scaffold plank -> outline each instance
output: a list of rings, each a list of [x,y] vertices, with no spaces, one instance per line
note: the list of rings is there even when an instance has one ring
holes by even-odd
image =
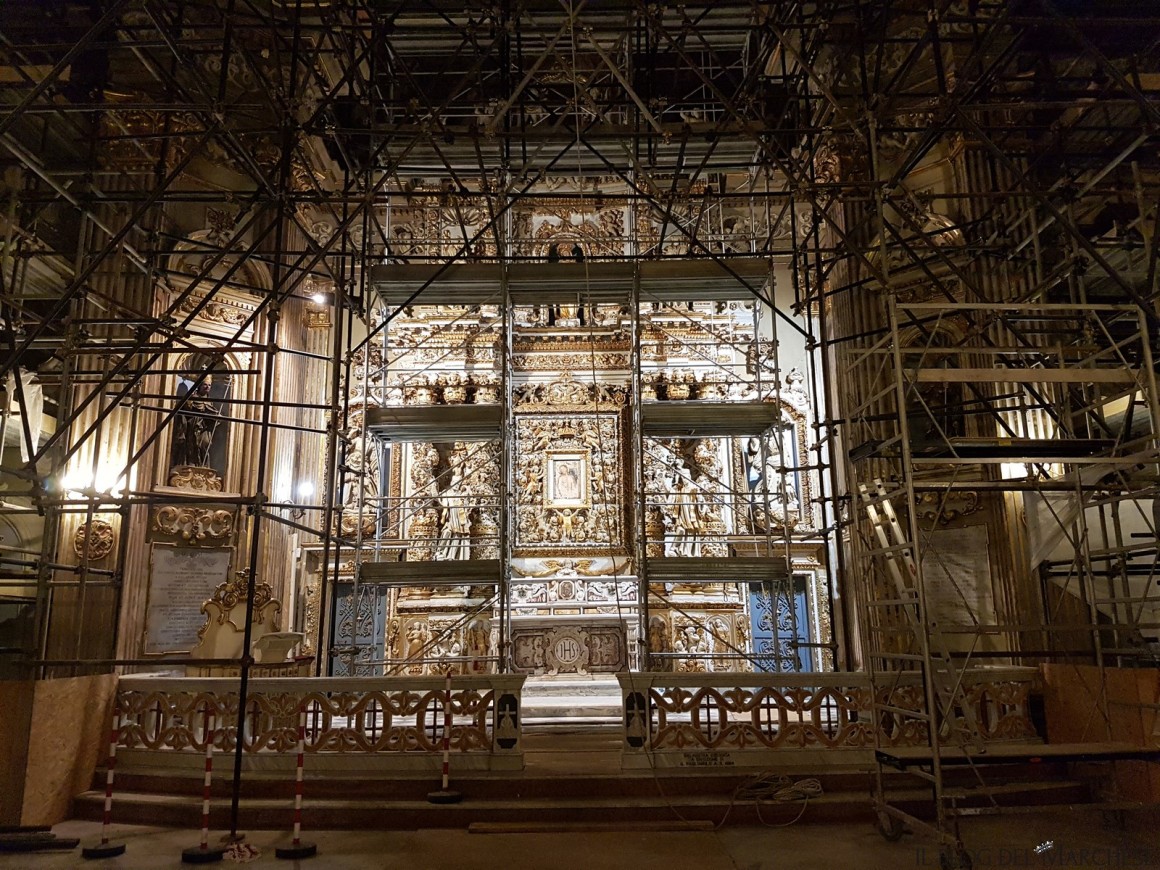
[[[650,437],[720,437],[758,435],[773,427],[781,419],[781,411],[776,404],[769,402],[730,403],[695,400],[644,402],[641,406],[641,422],[643,434]]]
[[[501,437],[503,410],[500,405],[443,405],[413,406],[370,407],[366,414],[367,428],[378,438],[389,441],[463,441],[497,439]]]
[[[652,557],[646,559],[646,570],[650,582],[766,582],[788,578],[785,558],[764,558],[760,557],[738,558],[714,557]]]
[[[362,561],[359,570],[360,583],[391,586],[422,587],[477,585],[497,585],[501,580],[501,564],[499,560],[473,560],[422,561],[407,562],[395,561]]]

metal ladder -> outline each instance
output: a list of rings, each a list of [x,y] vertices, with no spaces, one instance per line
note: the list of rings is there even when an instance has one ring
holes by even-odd
[[[863,482],[858,485],[864,506],[879,545],[870,555],[881,556],[894,587],[895,598],[878,604],[899,604],[905,614],[914,637],[923,653],[923,663],[929,670],[932,686],[943,714],[942,725],[947,731],[948,742],[982,751],[981,737],[974,709],[963,695],[960,672],[955,666],[937,621],[928,619],[924,625],[920,611],[921,600],[917,586],[919,575],[914,556],[914,546],[902,529],[889,492],[880,478],[873,481],[874,493]],[[932,733],[932,745],[937,745],[939,736],[933,714],[930,722]],[[871,653],[887,659],[891,655],[879,653]],[[956,715],[956,697],[961,700]]]

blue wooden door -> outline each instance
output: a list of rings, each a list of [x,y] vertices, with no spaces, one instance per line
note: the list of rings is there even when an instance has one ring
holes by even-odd
[[[770,583],[749,583],[751,629],[756,670],[766,672],[794,672],[814,670],[813,651],[807,644],[811,643],[808,600],[807,577],[795,576],[791,582],[783,579]]]
[[[333,627],[329,670],[332,676],[379,676],[383,674],[383,666],[372,662],[381,662],[385,654],[385,641],[388,586],[359,585],[357,607],[353,598],[354,586],[349,583],[336,584],[332,618]]]

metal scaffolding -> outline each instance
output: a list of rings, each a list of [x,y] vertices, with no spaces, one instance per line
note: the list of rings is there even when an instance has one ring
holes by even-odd
[[[9,2],[0,26],[0,155],[0,310],[5,358],[0,551],[4,672],[50,676],[156,665],[143,646],[151,544],[161,540],[227,540],[247,590],[246,647],[255,585],[272,581],[294,596],[295,552],[306,544],[320,565],[319,668],[336,636],[335,588],[363,583],[383,528],[419,506],[384,503],[361,483],[382,434],[473,422],[460,441],[490,437],[497,420],[371,418],[371,392],[392,388],[391,322],[410,304],[496,305],[497,321],[474,326],[510,355],[513,308],[535,301],[549,264],[557,291],[590,305],[612,294],[632,310],[636,452],[691,436],[674,403],[650,403],[642,345],[665,339],[688,300],[712,301],[722,275],[778,330],[803,337],[810,357],[802,386],[820,417],[799,467],[820,476],[818,535],[829,569],[836,665],[925,672],[924,715],[936,754],[957,690],[950,674],[966,660],[1091,662],[1101,667],[1156,661],[1154,382],[1160,174],[1156,153],[1159,19],[1137,4],[1068,2],[720,3],[391,2],[379,0],[111,0],[100,4]],[[931,533],[954,513],[980,510],[1008,543],[988,618],[932,633],[931,601],[915,602],[890,572],[904,553],[928,575]],[[585,262],[554,262],[527,209],[564,198],[578,217],[569,237]],[[635,481],[642,614],[667,567],[647,555],[649,484]],[[797,306],[787,311],[744,266],[756,259],[787,271]],[[758,561],[794,543],[768,521],[779,498],[765,491],[766,540],[745,554]],[[746,420],[743,401],[715,438],[760,434],[781,421]],[[752,345],[754,373],[777,370],[776,331]],[[479,603],[503,612],[508,553],[499,552],[494,596]],[[706,335],[683,350],[698,355],[731,338]],[[496,406],[511,424],[511,383],[504,381]],[[506,498],[512,466],[505,458],[497,482]],[[601,223],[599,213],[615,207],[624,220]],[[506,509],[495,541],[506,547]],[[250,662],[239,661],[243,697]]]

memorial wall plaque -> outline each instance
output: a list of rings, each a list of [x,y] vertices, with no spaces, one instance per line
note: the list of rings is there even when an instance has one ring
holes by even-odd
[[[983,524],[961,528],[936,530],[922,533],[926,538],[922,568],[927,595],[928,618],[949,627],[971,627],[977,624],[988,624],[996,621],[987,529]]]
[[[188,652],[198,643],[198,631],[206,619],[200,608],[213,594],[217,586],[228,581],[232,552],[229,548],[195,548],[153,544],[147,614],[145,654]]]

